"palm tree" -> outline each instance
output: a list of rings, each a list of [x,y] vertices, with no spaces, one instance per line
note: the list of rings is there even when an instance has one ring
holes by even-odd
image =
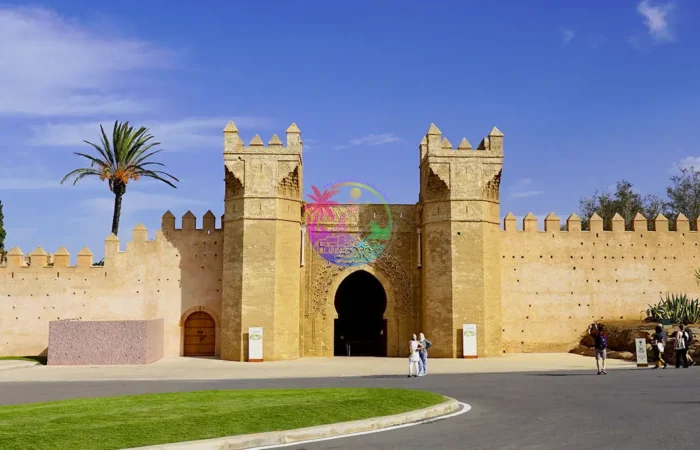
[[[102,126],[100,126],[101,132],[101,145],[83,141],[96,149],[100,156],[94,156],[76,152],[76,155],[86,158],[91,162],[90,167],[76,169],[69,173],[61,180],[61,185],[71,177],[75,177],[73,186],[82,178],[90,176],[97,176],[102,181],[107,180],[110,189],[115,195],[113,219],[112,224],[112,233],[117,236],[121,211],[122,199],[129,181],[135,181],[142,177],[152,178],[161,181],[174,188],[176,187],[167,177],[179,183],[179,180],[168,173],[157,170],[152,170],[149,166],[164,166],[164,164],[147,160],[162,150],[150,150],[161,143],[155,142],[149,142],[153,137],[144,126],[136,130],[126,122],[121,123],[115,120],[111,145]]]

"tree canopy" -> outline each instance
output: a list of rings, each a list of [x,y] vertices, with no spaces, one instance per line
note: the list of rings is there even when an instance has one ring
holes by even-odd
[[[583,230],[589,230],[589,218],[595,213],[603,218],[604,230],[612,230],[612,217],[618,213],[625,219],[625,230],[631,230],[633,217],[639,212],[649,220],[648,230],[654,230],[653,219],[659,214],[666,216],[669,221],[669,228],[674,231],[676,219],[679,213],[684,214],[690,222],[691,231],[697,231],[696,221],[700,215],[700,170],[691,166],[680,169],[679,173],[670,177],[670,184],[666,189],[666,199],[654,194],[643,196],[634,190],[634,186],[629,181],[623,180],[617,182],[614,192],[605,191],[601,192],[597,191],[590,197],[585,197],[580,200],[580,212]]]
[[[631,230],[633,219],[639,212],[648,219],[652,219],[664,211],[664,201],[656,195],[648,195],[644,196],[634,191],[632,183],[622,179],[616,183],[615,191],[611,193],[607,191],[600,192],[596,191],[593,196],[580,199],[580,212],[583,230],[589,230],[589,218],[596,212],[603,220],[604,230],[611,230],[613,216],[618,212],[625,220],[625,229]],[[650,230],[654,222],[650,221]]]

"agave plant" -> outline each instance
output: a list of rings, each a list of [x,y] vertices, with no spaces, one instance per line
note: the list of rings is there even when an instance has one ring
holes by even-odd
[[[700,300],[696,299],[690,299],[687,294],[667,294],[665,298],[663,296],[657,305],[650,305],[646,312],[648,319],[656,321],[660,321],[665,319],[669,319],[675,323],[695,323],[700,322]]]

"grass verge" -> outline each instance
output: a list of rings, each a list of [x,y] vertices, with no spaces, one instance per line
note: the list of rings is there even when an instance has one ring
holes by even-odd
[[[376,389],[331,388],[319,389],[221,390],[68,400],[0,407],[0,449],[54,449],[58,448],[106,450],[117,449],[273,431],[278,431],[397,414],[436,405],[445,401],[445,397],[429,392],[400,389]]]
[[[27,361],[36,362],[42,365],[46,365],[47,361],[47,357],[43,356],[0,356],[0,360],[12,360]]]

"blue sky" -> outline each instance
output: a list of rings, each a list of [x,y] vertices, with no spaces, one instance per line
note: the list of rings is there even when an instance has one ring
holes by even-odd
[[[418,143],[432,121],[455,146],[465,136],[474,146],[495,125],[505,133],[505,162],[501,192],[501,216],[512,210],[520,218],[530,211],[541,217],[553,210],[563,219],[578,208],[578,199],[625,177],[644,193],[662,193],[674,168],[700,159],[697,143],[700,139],[700,58],[700,5],[692,1],[490,1],[486,2],[326,1],[123,1],[117,2],[65,1],[25,4],[18,2],[0,3],[0,199],[4,204],[8,247],[18,245],[28,254],[38,245],[51,252],[64,244],[74,256],[86,244],[99,257],[111,225],[112,197],[106,185],[95,182],[80,183],[75,187],[57,185],[62,176],[83,162],[71,152],[89,150],[82,140],[98,140],[100,123],[110,126],[116,118],[148,126],[163,145],[162,161],[182,182],[177,190],[142,181],[128,186],[120,232],[123,243],[138,222],[146,224],[152,238],[167,208],[179,217],[190,208],[199,218],[210,208],[219,217],[223,211],[222,129],[230,119],[235,120],[246,143],[258,132],[265,142],[295,121],[303,133],[305,190],[339,179],[362,180],[379,188],[391,203],[416,203],[418,194]]]

